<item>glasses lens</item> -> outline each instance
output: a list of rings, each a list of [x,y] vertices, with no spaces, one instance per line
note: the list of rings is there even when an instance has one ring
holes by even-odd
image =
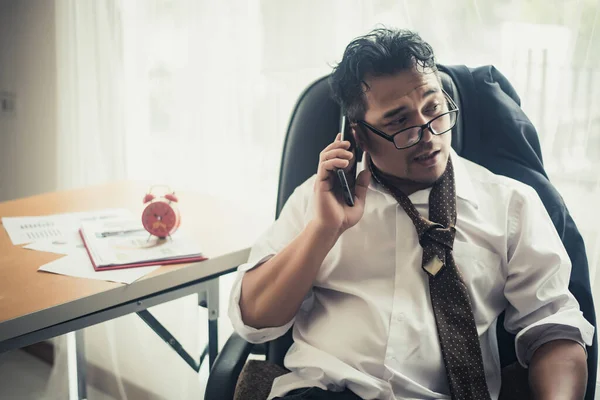
[[[453,128],[456,122],[457,114],[456,112],[450,112],[441,115],[437,117],[431,121],[431,129],[433,133],[437,135],[445,133]]]
[[[419,137],[420,127],[414,127],[397,134],[394,137],[394,143],[397,148],[402,148],[409,147],[413,145],[419,141]]]

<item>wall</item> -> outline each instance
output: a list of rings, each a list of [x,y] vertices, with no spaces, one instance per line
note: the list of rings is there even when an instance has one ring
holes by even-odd
[[[0,115],[0,201],[16,198],[53,190],[56,182],[56,70],[54,1],[44,0],[0,0],[0,90],[16,93],[16,108],[13,115]]]

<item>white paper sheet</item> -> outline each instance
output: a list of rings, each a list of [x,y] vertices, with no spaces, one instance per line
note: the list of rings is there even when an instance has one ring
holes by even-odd
[[[2,224],[6,230],[14,245],[18,245],[40,241],[57,241],[68,240],[71,234],[78,230],[82,222],[86,221],[103,220],[131,216],[131,211],[124,209],[106,209],[97,211],[60,214],[46,216],[2,217]]]
[[[50,239],[39,241],[23,246],[23,248],[33,250],[53,253],[67,255],[75,252],[79,249],[84,249],[85,247],[79,233],[73,233],[68,236],[67,234],[65,239]]]
[[[103,271],[98,272],[94,270],[91,262],[85,249],[78,249],[78,250],[64,257],[44,265],[38,271],[43,271],[70,276],[92,279],[103,280],[129,284],[161,267],[159,266],[139,267],[115,270]]]

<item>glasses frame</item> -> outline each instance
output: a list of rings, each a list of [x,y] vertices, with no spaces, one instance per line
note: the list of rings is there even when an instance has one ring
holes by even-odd
[[[425,129],[429,129],[432,134],[438,136],[446,133],[452,130],[456,125],[459,115],[459,108],[452,98],[442,89],[441,90],[449,104],[454,108],[433,118],[423,125],[417,125],[405,128],[391,135],[389,135],[371,125],[362,119],[355,122],[367,128],[377,135],[393,143],[398,150],[406,149],[416,145],[422,140],[423,133]],[[407,146],[401,147],[397,146],[394,140],[396,136],[414,128],[419,128],[418,138],[416,142]],[[450,114],[456,114],[456,118],[451,127],[443,132],[435,133],[431,128],[431,123],[437,119]]]

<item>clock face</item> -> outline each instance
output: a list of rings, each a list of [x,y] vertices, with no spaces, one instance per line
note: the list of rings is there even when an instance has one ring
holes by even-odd
[[[154,201],[147,205],[142,214],[142,222],[145,229],[151,234],[160,237],[166,237],[174,232],[177,228],[179,224],[179,215],[174,206],[164,201]]]

